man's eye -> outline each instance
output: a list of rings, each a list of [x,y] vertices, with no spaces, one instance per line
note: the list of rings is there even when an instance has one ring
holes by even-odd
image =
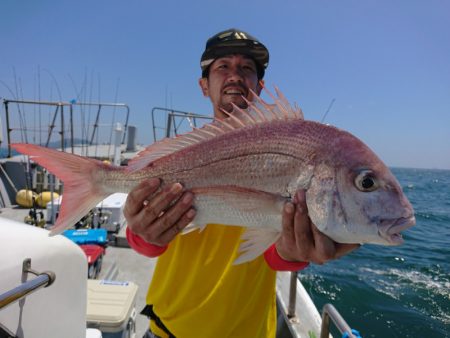
[[[245,66],[241,68],[244,70],[242,71],[246,71],[245,72],[250,74],[252,73],[256,73],[256,69],[254,67],[250,66]]]

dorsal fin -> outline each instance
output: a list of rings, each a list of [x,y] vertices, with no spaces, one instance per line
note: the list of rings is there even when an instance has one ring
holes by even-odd
[[[303,114],[301,109],[296,106],[292,107],[282,93],[275,87],[277,97],[264,88],[274,102],[273,104],[267,103],[252,91],[255,101],[251,102],[246,100],[248,105],[247,109],[240,108],[233,104],[233,112],[223,111],[228,117],[221,120],[216,119],[200,128],[194,128],[193,131],[173,138],[166,138],[151,145],[142,151],[128,163],[129,170],[134,171],[142,169],[149,165],[154,161],[165,156],[176,152],[180,150],[208,140],[237,129],[248,127],[248,126],[278,120],[303,119]]]

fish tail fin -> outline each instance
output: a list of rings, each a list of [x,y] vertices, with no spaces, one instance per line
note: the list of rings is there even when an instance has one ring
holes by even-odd
[[[31,159],[54,174],[64,182],[64,191],[58,217],[54,226],[51,230],[50,235],[55,235],[72,226],[84,216],[102,200],[110,194],[103,191],[102,187],[91,178],[99,171],[105,170],[107,165],[100,161],[79,156],[31,144],[12,144],[12,147],[20,153],[30,156]]]

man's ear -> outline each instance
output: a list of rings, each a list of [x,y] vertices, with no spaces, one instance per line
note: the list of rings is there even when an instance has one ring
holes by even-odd
[[[258,95],[259,96],[261,92],[263,87],[264,87],[264,83],[265,83],[263,79],[262,79],[260,80],[259,80],[257,85],[256,88],[256,92]]]
[[[204,77],[203,77],[199,79],[199,84],[201,89],[204,96],[207,97],[209,96],[209,88],[208,79]]]

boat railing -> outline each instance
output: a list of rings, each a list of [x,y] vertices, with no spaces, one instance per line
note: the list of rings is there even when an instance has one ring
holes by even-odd
[[[321,333],[320,338],[325,338],[329,337],[330,318],[334,324],[341,334],[342,334],[349,338],[358,338],[359,334],[356,335],[355,329],[353,331],[344,319],[333,305],[328,303],[324,305],[322,313],[322,320]]]
[[[103,103],[81,102],[72,101],[68,102],[43,101],[25,100],[19,100],[3,99],[3,104],[5,108],[8,157],[11,157],[11,133],[18,128],[11,128],[10,109],[10,104],[17,104],[19,112],[21,112],[20,107],[22,105],[32,105],[54,107],[55,109],[52,115],[51,121],[48,127],[47,138],[45,142],[45,146],[48,147],[52,135],[56,126],[56,121],[59,114],[60,120],[60,130],[61,150],[65,149],[65,136],[66,125],[68,124],[70,132],[70,144],[73,153],[74,149],[74,108],[78,107],[81,109],[88,107],[96,108],[95,120],[89,140],[90,145],[92,145],[94,141],[94,137],[99,134],[100,120],[100,116],[103,108],[108,107],[115,109],[125,109],[124,131],[122,142],[123,145],[125,143],[130,111],[128,105],[121,103]],[[69,111],[69,122],[65,122],[65,109]]]
[[[159,107],[154,107],[151,112],[154,141],[155,142],[165,137],[170,137],[179,135],[179,134],[190,130],[199,126],[205,122],[211,121],[214,118],[208,115],[203,115],[195,113]],[[161,127],[161,121],[157,121],[158,116],[163,115],[162,122],[166,124]],[[162,135],[157,131],[163,130],[164,134]]]
[[[55,275],[52,271],[47,271],[40,273],[32,269],[31,268],[31,260],[32,259],[28,258],[23,261],[22,270],[22,274],[23,276],[29,273],[36,275],[36,278],[25,282],[14,288],[1,294],[0,295],[0,309],[1,309],[22,299],[41,288],[47,287],[51,285],[55,280]]]
[[[277,337],[304,338],[319,338],[332,338],[330,331],[330,318],[342,337],[351,338],[361,338],[359,332],[350,328],[350,327],[332,304],[326,304],[323,308],[322,314],[320,314],[309,293],[298,278],[298,272],[277,272],[277,293],[278,319],[283,318],[288,330],[285,329],[282,323]]]

